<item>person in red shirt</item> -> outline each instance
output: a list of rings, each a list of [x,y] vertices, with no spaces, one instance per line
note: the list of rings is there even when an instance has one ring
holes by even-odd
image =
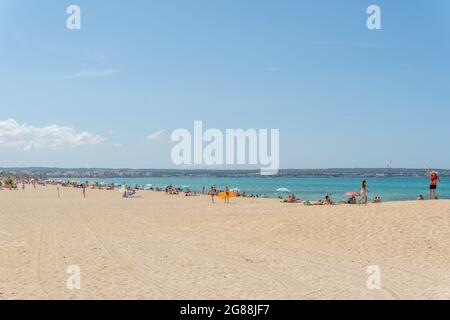
[[[436,193],[438,181],[440,183],[441,181],[436,171],[429,171],[428,174],[430,177],[430,192],[429,196],[430,200],[434,200],[437,199]]]

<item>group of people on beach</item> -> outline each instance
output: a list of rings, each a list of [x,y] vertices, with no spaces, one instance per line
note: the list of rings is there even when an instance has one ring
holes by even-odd
[[[429,200],[437,200],[438,198],[437,193],[437,189],[438,183],[441,183],[441,181],[437,171],[429,170],[426,174],[430,177],[429,196]],[[422,200],[426,200],[422,193],[415,199],[420,201]]]
[[[352,204],[358,204],[356,203],[367,205],[368,203],[368,197],[367,193],[370,191],[367,188],[367,181],[363,180],[361,184],[360,193],[353,192],[349,196],[351,197],[346,200],[343,200],[338,202],[334,202],[331,197],[331,193],[326,195],[323,200],[311,201],[307,200],[303,201],[297,198],[295,194],[291,194],[280,202],[285,203],[301,203],[308,206],[321,205],[329,205]],[[373,203],[381,203],[381,197],[377,196],[374,199]],[[360,197],[359,202],[356,197],[358,194]]]
[[[294,194],[290,194],[280,202],[287,203],[302,203],[305,205],[326,205],[349,204],[358,204],[367,205],[369,202],[367,181],[363,180],[360,187],[360,192],[349,192],[349,198],[338,202],[333,201],[330,194],[326,195],[323,200],[311,201],[302,201]],[[57,185],[58,197],[61,197],[59,186],[68,187],[74,187],[82,189],[82,196],[86,199],[86,191],[88,187],[102,189],[103,184],[86,182],[82,183],[70,181],[42,181],[34,179],[24,179],[20,181],[22,189],[25,190],[25,186],[29,184],[36,188],[36,184],[45,185],[48,183]],[[219,197],[226,203],[230,203],[230,198],[235,197],[246,197],[247,195],[236,189],[231,189],[227,186],[224,191],[219,191],[216,185],[212,185],[206,194],[204,186],[201,193],[211,196],[211,202],[215,203],[215,197]],[[437,172],[432,170],[428,170],[426,175],[430,177],[429,194],[429,199],[434,200],[438,199],[437,192],[437,188],[441,180]],[[164,191],[170,195],[177,195],[183,192],[187,196],[197,196],[201,194],[191,190],[184,190],[181,188],[176,188],[170,185],[162,189],[150,187],[154,191]],[[4,188],[11,190],[18,190],[19,181],[11,178],[0,179],[0,191]],[[123,197],[133,197],[139,188],[137,185],[136,188],[127,187]],[[381,203],[382,200],[380,196],[375,196],[372,203]],[[116,185],[112,182],[111,186],[104,185],[107,190],[114,190]],[[426,200],[422,193],[417,196],[416,200]],[[122,187],[124,190],[125,183]]]
[[[363,179],[360,189],[360,193],[353,192],[348,199],[337,202],[335,202],[331,199],[331,195],[327,194],[323,200],[311,201],[303,201],[297,198],[295,194],[291,194],[280,202],[287,203],[302,203],[305,205],[327,205],[350,204],[360,204],[367,205],[369,201],[368,195],[369,191],[367,187],[367,181]],[[442,182],[439,177],[438,172],[429,170],[426,174],[430,177],[429,196],[429,200],[437,200],[437,185]],[[381,196],[375,196],[372,203],[381,203],[382,201]],[[417,198],[417,200],[425,200],[425,198],[421,193]],[[359,201],[356,197],[359,195]]]
[[[224,191],[223,192],[222,190],[224,203],[230,203],[230,199],[233,192],[233,195],[235,195],[239,196],[239,192],[230,190],[231,189],[227,186],[226,186]],[[217,196],[218,196],[222,193],[218,191],[217,186],[213,185],[210,189],[208,193],[208,194],[211,198],[212,203],[214,203],[214,197]]]

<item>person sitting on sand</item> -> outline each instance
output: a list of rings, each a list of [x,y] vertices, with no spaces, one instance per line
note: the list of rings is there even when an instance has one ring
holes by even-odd
[[[199,194],[198,194],[194,191],[189,191],[185,193],[185,196],[199,196]]]
[[[416,200],[421,201],[425,200],[424,196],[421,194],[417,196],[419,197],[416,198]]]
[[[325,200],[321,203],[324,205],[334,205],[334,202],[332,200],[330,195],[326,195],[325,198]]]
[[[376,196],[373,201],[373,203],[381,203],[381,197],[380,196]]]
[[[355,204],[357,203],[356,196],[352,195],[354,196],[352,196],[347,200],[347,204]]]
[[[123,194],[123,198],[143,198],[140,196],[136,196],[136,191],[134,190],[127,189],[129,190],[125,190],[125,192]]]

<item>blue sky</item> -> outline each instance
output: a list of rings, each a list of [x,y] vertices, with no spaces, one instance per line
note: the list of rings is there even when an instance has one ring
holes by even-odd
[[[171,168],[170,151],[174,144],[170,140],[170,133],[177,128],[192,129],[194,120],[202,120],[206,128],[280,128],[281,168],[383,167],[392,159],[394,167],[427,167],[450,168],[450,150],[448,146],[450,110],[450,2],[445,0],[423,1],[255,1],[124,1],[0,0],[0,118],[7,133],[0,131],[0,166],[30,166]],[[71,31],[66,28],[66,8],[71,4],[80,5],[82,12],[82,29]],[[367,6],[379,4],[382,14],[382,30],[367,30]],[[63,136],[62,141],[22,141],[54,131]]]

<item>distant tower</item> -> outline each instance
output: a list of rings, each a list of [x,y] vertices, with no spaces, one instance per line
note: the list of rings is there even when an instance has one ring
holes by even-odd
[[[390,160],[386,167],[387,170],[389,170],[393,167],[392,166],[393,161],[391,160]]]
[[[391,159],[386,166],[385,175],[387,175],[392,168],[392,164],[393,162]]]

